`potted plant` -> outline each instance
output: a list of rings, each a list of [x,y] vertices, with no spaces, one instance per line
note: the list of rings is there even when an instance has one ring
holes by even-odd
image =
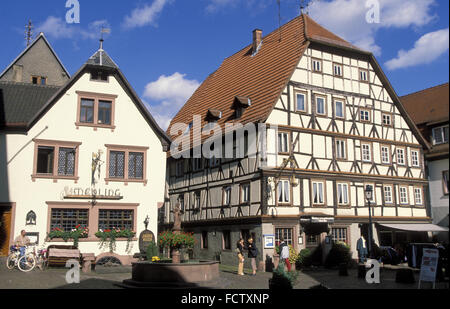
[[[133,231],[129,229],[124,229],[115,228],[111,229],[107,229],[98,231],[95,235],[96,237],[100,239],[100,248],[104,248],[107,244],[111,252],[114,252],[116,249],[116,239],[119,238],[126,238],[127,242],[126,251],[130,250],[129,249],[130,244],[136,233]]]
[[[194,247],[195,243],[195,239],[193,233],[179,232],[176,233],[172,231],[164,231],[159,234],[158,239],[158,243],[160,247],[170,249],[172,252],[180,250],[181,248],[185,248],[189,249]]]
[[[73,240],[73,245],[78,248],[79,239],[86,238],[88,237],[88,232],[89,232],[88,228],[82,227],[80,226],[82,225],[77,225],[75,228],[70,231],[64,231],[63,229],[59,228],[54,228],[49,234],[48,232],[47,238],[51,240],[56,239],[63,239],[66,243],[69,239]]]

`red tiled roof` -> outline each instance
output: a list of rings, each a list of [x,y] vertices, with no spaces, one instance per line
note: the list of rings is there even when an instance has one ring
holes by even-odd
[[[407,95],[400,98],[401,102],[416,125],[441,122],[449,120],[449,82],[444,84],[440,85]]]

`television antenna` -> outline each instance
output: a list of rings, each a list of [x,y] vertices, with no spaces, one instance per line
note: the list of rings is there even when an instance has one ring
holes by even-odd
[[[31,19],[30,19],[25,27],[26,28],[25,35],[26,36],[25,38],[27,42],[27,47],[29,46],[32,40],[33,32],[34,25],[33,27],[32,23]]]

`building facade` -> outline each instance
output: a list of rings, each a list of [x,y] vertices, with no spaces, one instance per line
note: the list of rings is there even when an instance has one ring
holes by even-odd
[[[388,224],[411,223],[429,223],[431,219],[427,209],[426,193],[428,189],[422,149],[429,147],[406,112],[392,87],[372,54],[359,49],[325,29],[303,14],[263,38],[261,29],[253,31],[253,43],[223,61],[222,66],[208,77],[172,121],[169,131],[175,141],[179,136],[179,132],[170,132],[177,123],[190,124],[183,134],[190,138],[189,129],[194,133],[196,127],[193,115],[201,115],[201,127],[209,123],[224,128],[226,123],[266,125],[257,127],[257,138],[253,140],[249,137],[243,140],[257,143],[256,154],[244,148],[244,157],[227,158],[168,158],[167,189],[168,198],[161,219],[160,229],[167,229],[171,227],[173,207],[179,202],[184,212],[182,225],[185,230],[194,232],[197,239],[194,255],[201,258],[220,258],[223,263],[236,264],[234,250],[239,239],[253,236],[260,251],[258,262],[262,270],[275,254],[273,243],[283,237],[298,251],[305,248],[330,247],[331,240],[345,242],[350,246],[353,258],[357,259],[356,242],[364,234],[368,240],[369,206],[363,190],[369,185],[374,193],[371,205],[375,243],[386,245],[425,240],[427,233],[394,233]],[[235,138],[233,149],[239,148]]]
[[[46,235],[57,228],[67,232],[82,226],[89,229],[88,236],[79,240],[80,253],[94,253],[97,261],[105,257],[115,257],[123,264],[129,264],[134,253],[139,252],[137,238],[140,232],[145,229],[144,222],[148,216],[148,229],[157,235],[157,209],[164,201],[164,180],[166,161],[166,152],[170,143],[168,136],[160,129],[118,67],[101,47],[62,87],[6,82],[0,83],[3,107],[0,114],[3,118],[0,129],[0,205],[3,215],[2,236],[2,254],[7,254],[9,246],[22,229],[26,230],[30,238],[39,240],[39,246],[60,245],[71,245],[73,241],[65,242],[61,239],[46,240]],[[130,230],[138,234],[132,239],[117,239],[115,251],[111,252],[108,246],[102,247],[100,239],[95,236],[96,232],[117,228]]]
[[[425,152],[425,162],[426,170],[429,182],[429,200],[433,222],[435,224],[448,229],[449,225],[449,83],[440,85],[401,97],[401,101],[424,136],[431,145],[431,149]],[[437,238],[448,243],[448,231],[436,233]]]

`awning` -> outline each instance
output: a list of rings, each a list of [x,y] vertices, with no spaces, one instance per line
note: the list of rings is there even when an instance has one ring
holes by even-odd
[[[380,224],[380,226],[386,227],[388,228],[407,231],[426,232],[448,232],[449,228],[439,226],[434,224],[428,223],[425,223],[421,224]]]

